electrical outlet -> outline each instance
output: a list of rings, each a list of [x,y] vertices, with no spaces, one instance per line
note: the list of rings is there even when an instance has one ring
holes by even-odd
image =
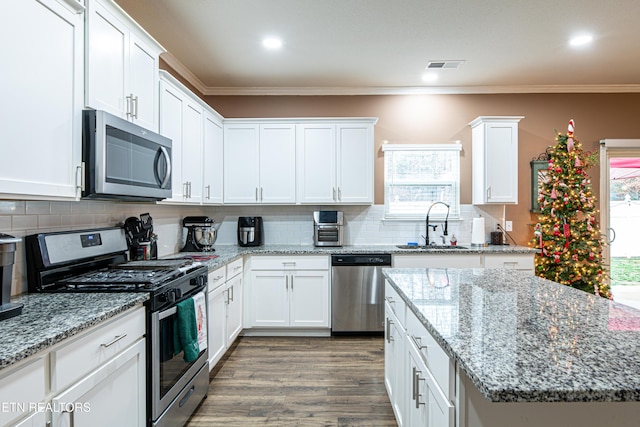
[[[511,231],[513,230],[513,226],[512,221],[505,221],[505,231]]]

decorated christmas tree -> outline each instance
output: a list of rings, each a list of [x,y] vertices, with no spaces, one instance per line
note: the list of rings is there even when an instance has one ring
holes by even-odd
[[[585,171],[596,162],[595,155],[585,152],[581,144],[574,136],[574,121],[570,120],[567,134],[556,133],[557,144],[547,149],[549,160],[548,168],[540,183],[538,200],[540,207],[539,221],[535,226],[532,244],[540,250],[535,259],[536,275],[607,298],[612,298],[603,265],[602,255],[603,239],[596,218],[595,200],[592,192],[590,179]]]

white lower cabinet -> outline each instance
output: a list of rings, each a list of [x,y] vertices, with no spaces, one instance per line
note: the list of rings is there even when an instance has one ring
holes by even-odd
[[[394,268],[505,268],[534,273],[534,253],[527,254],[491,253],[477,254],[455,253],[453,254],[397,254],[393,256],[393,264]]]
[[[385,385],[399,426],[414,427],[455,427],[455,404],[456,399],[455,374],[455,363],[448,356],[417,318],[406,306],[404,302],[390,284],[385,283]]]
[[[385,303],[385,341],[384,350],[385,370],[385,386],[399,427],[406,425],[405,421],[406,407],[406,386],[407,380],[404,374],[406,369],[405,331],[404,326],[396,316],[388,300]]]
[[[16,424],[13,424],[12,427],[40,427],[47,426],[47,424],[45,412],[35,412],[26,418]]]
[[[243,329],[243,293],[242,258],[210,272],[208,278],[208,301],[209,305],[208,334],[209,370],[212,370]]]
[[[43,356],[26,362],[17,367],[7,368],[8,373],[0,371],[0,404],[4,405],[0,409],[0,425],[21,425],[30,426],[38,413],[36,408],[29,407],[29,405],[34,404],[44,403],[46,389],[46,371],[45,364],[47,359]],[[25,413],[31,413],[25,419],[23,415]],[[18,424],[9,423],[11,421],[16,422],[19,418]]]
[[[142,427],[146,420],[146,384],[145,343],[144,339],[139,339],[135,344],[79,381],[63,392],[55,396],[52,400],[52,427],[64,427],[83,426],[100,427],[133,425]]]
[[[489,254],[484,256],[484,268],[502,268],[513,269],[534,274],[534,254]]]
[[[393,264],[394,268],[479,268],[483,267],[482,255],[477,254],[423,254],[393,255]]]
[[[14,404],[6,410],[0,410],[0,426],[48,427],[144,426],[146,422],[146,372],[145,309],[140,306],[115,317],[76,336],[67,339],[44,351],[0,372],[0,402]]]
[[[330,327],[329,314],[329,261],[327,256],[295,256],[291,257],[269,256],[254,256],[251,261],[250,320],[250,327],[285,328],[326,328]]]
[[[450,403],[436,383],[431,371],[427,366],[421,354],[416,345],[415,341],[407,338],[408,360],[407,372],[411,375],[409,383],[406,389],[410,392],[411,398],[408,402],[406,421],[405,426],[436,427],[454,427],[455,421],[455,409],[454,405]]]

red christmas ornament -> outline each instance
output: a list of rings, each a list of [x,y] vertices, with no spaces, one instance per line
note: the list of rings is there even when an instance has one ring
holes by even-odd
[[[564,196],[563,201],[566,206],[569,202],[569,198],[566,196]]]
[[[594,260],[595,254],[592,252],[590,252],[589,255],[589,260]]]
[[[559,236],[560,234],[560,230],[558,225],[556,225],[558,224],[554,225],[553,230],[553,235],[555,236]]]
[[[573,254],[572,257],[572,259],[576,262],[578,262],[579,261],[578,256],[577,254]]]
[[[559,261],[560,263],[560,254],[559,252],[555,252],[553,256],[554,258],[554,262],[558,263]]]
[[[570,119],[569,122],[568,126],[568,130],[567,134],[569,137],[573,137],[575,127],[575,123],[573,119]]]
[[[555,171],[558,173],[561,173],[562,171],[563,170],[559,167],[556,167]]]
[[[548,166],[548,170],[553,170],[554,166],[553,159],[550,159],[549,162]]]

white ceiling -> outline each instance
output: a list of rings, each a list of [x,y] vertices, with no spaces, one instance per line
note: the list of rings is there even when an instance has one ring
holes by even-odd
[[[193,84],[206,94],[339,94],[582,92],[640,92],[640,0],[253,0],[115,0],[124,9],[167,49],[171,56],[188,69]],[[420,78],[430,60],[465,60],[459,69],[440,70],[437,82],[426,83]],[[569,48],[569,38],[580,32],[591,32],[595,39],[590,47]],[[280,51],[266,51],[261,44],[262,37],[277,34],[285,43]]]

